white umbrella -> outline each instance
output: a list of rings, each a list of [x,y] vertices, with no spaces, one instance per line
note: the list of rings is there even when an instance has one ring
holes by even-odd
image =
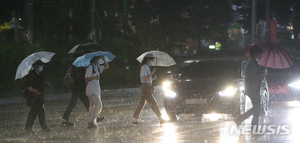
[[[40,60],[45,63],[49,62],[51,59],[55,54],[56,53],[44,51],[40,51],[42,52],[37,52],[30,55],[23,60],[19,65],[16,73],[15,80],[20,79],[27,75],[31,69],[32,68],[32,64],[33,64],[39,60]]]
[[[141,64],[143,59],[147,54],[151,54],[156,57],[155,58],[152,66],[161,66],[168,67],[176,64],[177,63],[173,60],[174,59],[167,54],[167,53],[160,51],[156,51],[152,50],[154,51],[149,51],[144,53],[137,58],[137,59]]]

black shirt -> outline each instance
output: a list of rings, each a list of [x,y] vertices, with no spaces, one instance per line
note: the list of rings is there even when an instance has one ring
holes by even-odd
[[[85,72],[85,68],[83,67],[77,67],[73,66],[72,69],[72,74],[74,81],[75,88],[77,88],[79,90],[84,90],[85,92],[86,87]]]
[[[34,93],[30,91],[28,91],[28,96],[26,98],[27,104],[28,106],[32,105],[37,102],[41,102],[44,103],[44,87],[45,83],[44,76],[43,77],[42,73],[38,74],[34,71],[36,70],[31,70],[27,76],[25,83],[25,89],[27,89],[31,86],[33,89],[37,89],[41,94],[37,95]]]

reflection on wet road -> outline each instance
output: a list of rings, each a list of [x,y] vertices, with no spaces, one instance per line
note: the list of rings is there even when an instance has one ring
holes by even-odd
[[[33,129],[37,134],[28,134],[24,132],[24,127],[29,109],[24,103],[20,104],[8,105],[0,107],[0,119],[1,123],[0,136],[0,142],[87,142],[103,142],[107,143],[126,142],[130,143],[137,142],[142,142],[151,143],[155,142],[168,143],[189,143],[193,142],[214,143],[236,143],[240,142],[253,143],[261,142],[278,143],[286,142],[291,143],[300,143],[300,136],[297,134],[300,130],[300,109],[299,102],[278,102],[271,105],[268,117],[261,117],[260,123],[267,125],[290,125],[289,134],[272,134],[252,135],[248,133],[240,135],[230,128],[234,125],[231,115],[218,114],[210,115],[204,115],[203,118],[188,114],[180,115],[180,120],[175,122],[168,122],[161,126],[157,118],[147,104],[141,115],[140,124],[134,125],[131,117],[138,102],[138,98],[132,98],[128,101],[126,98],[118,99],[103,99],[104,108],[101,115],[105,116],[105,120],[99,123],[99,130],[87,130],[86,118],[87,114],[79,100],[77,106],[71,114],[70,121],[77,124],[73,127],[64,127],[61,125],[62,119],[62,115],[67,105],[68,100],[53,101],[49,101],[45,103],[46,117],[46,122],[52,131],[48,133],[41,132],[38,120],[36,120]],[[162,106],[160,97],[158,99],[161,111],[165,114],[164,108]],[[250,124],[251,119],[247,119],[244,124]]]

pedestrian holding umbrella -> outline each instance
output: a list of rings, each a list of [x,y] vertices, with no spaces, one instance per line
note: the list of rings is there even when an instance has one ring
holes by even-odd
[[[90,105],[88,97],[86,95],[86,83],[85,76],[86,68],[89,64],[90,66],[90,60],[92,59],[86,59],[84,54],[81,58],[77,57],[76,60],[79,62],[76,62],[70,67],[65,75],[64,80],[63,80],[65,85],[69,85],[69,87],[72,87],[72,94],[71,99],[64,113],[62,119],[63,117],[62,125],[65,126],[73,126],[76,124],[74,123],[69,121],[69,118],[71,113],[75,107],[77,103],[78,99],[80,99],[88,113]],[[81,48],[80,52],[84,52],[86,54],[93,50],[93,46],[91,49],[89,46],[83,46],[86,48]],[[105,119],[103,118],[105,117],[97,117],[96,121],[99,122]],[[75,56],[79,55],[79,52],[76,53],[70,53],[74,56]],[[87,43],[89,44],[84,44],[87,45],[98,45],[93,43]]]
[[[257,132],[258,128],[258,125],[261,107],[261,94],[260,96],[261,89],[261,85],[260,87],[263,78],[267,75],[267,72],[265,71],[262,72],[258,64],[258,60],[259,62],[262,57],[263,49],[256,46],[253,46],[250,50],[250,55],[251,57],[247,60],[244,71],[245,80],[244,81],[244,91],[247,96],[251,99],[251,102],[253,106],[252,108],[243,114],[237,117],[234,121],[238,127],[240,126],[243,121],[253,115],[252,121],[251,124],[251,133],[256,132]]]
[[[100,114],[102,109],[101,92],[99,78],[100,80],[100,73],[109,68],[109,66],[107,62],[111,62],[115,57],[114,55],[109,52],[105,52],[97,51],[99,52],[89,53],[77,58],[73,63],[74,66],[79,67],[87,67],[85,75],[86,83],[87,81],[86,90],[86,95],[89,99],[90,103],[88,118],[88,128],[98,128],[96,120],[97,116]],[[99,64],[103,64],[104,62],[104,66],[103,66]]]
[[[89,112],[89,109],[90,105],[88,97],[86,95],[86,82],[85,78],[86,68],[89,64],[90,66],[91,57],[86,57],[87,53],[81,57],[77,57],[72,66],[68,70],[65,76],[64,81],[66,83],[70,83],[71,86],[72,84],[72,94],[71,99],[63,115],[63,119],[62,124],[64,126],[73,126],[76,124],[74,123],[69,121],[69,118],[71,113],[75,107],[77,103],[77,102],[79,98],[88,112]],[[115,56],[108,52],[101,53],[101,54],[98,52],[92,54],[96,54],[103,55],[108,54],[113,59],[114,57]],[[105,117],[97,117],[96,121],[98,122],[102,121]],[[106,61],[111,61],[108,57]],[[80,53],[75,53],[74,56],[79,54]],[[91,48],[87,48],[88,50],[92,50]],[[105,62],[101,60],[101,63]],[[83,52],[87,52],[89,51],[85,51]]]
[[[142,83],[141,90],[141,95],[142,93],[141,99],[133,115],[134,119],[133,124],[138,124],[138,119],[147,101],[153,111],[154,111],[160,122],[161,125],[162,124],[166,121],[161,117],[161,113],[158,106],[157,102],[153,96],[153,91],[152,81],[157,79],[157,77],[155,73],[157,69],[155,67],[151,72],[149,66],[164,66],[166,67],[171,66],[176,64],[174,60],[167,54],[163,52],[159,51],[150,51],[144,53],[137,58],[137,59],[141,64],[140,78]]]
[[[259,42],[245,48],[244,53],[249,59],[250,57],[250,49],[253,47],[258,47],[262,49],[263,51],[261,55],[261,59],[258,62],[258,64],[262,66],[267,68],[278,69],[283,69],[291,67],[292,64],[293,66],[293,60],[290,54],[282,47],[277,44],[270,42]]]
[[[44,91],[43,89],[45,84],[49,86],[51,86],[51,84],[45,81],[43,74],[42,75],[43,67],[44,63],[49,62],[55,53],[49,52],[38,52],[32,54],[24,59],[18,67],[18,69],[16,75],[16,79],[22,78],[27,75],[25,83],[23,96],[26,97],[26,103],[30,108],[26,124],[25,131],[30,133],[34,133],[34,131],[32,131],[32,127],[34,123],[36,116],[38,116],[42,130],[46,132],[52,131],[47,127],[47,126],[45,122],[44,99]]]

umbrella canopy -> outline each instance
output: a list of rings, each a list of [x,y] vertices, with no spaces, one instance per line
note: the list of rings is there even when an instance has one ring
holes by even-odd
[[[16,73],[15,80],[20,79],[27,75],[31,69],[32,68],[32,64],[33,64],[39,60],[40,60],[45,63],[49,62],[51,59],[55,54],[56,53],[44,51],[40,51],[42,52],[37,52],[30,55],[23,60],[19,65]]]
[[[76,59],[73,63],[74,66],[79,67],[85,67],[89,65],[90,64],[90,60],[94,57],[99,56],[104,56],[104,57],[107,62],[111,62],[115,57],[115,55],[111,54],[113,53],[107,52],[97,51],[99,52],[88,53],[84,55],[77,58]],[[97,63],[99,64],[103,64],[104,62],[105,61],[101,60],[101,63]]]
[[[244,53],[249,59],[250,57],[250,49],[254,46],[261,47],[259,48],[263,49],[263,53],[262,53],[260,61],[258,63],[259,65],[270,68],[277,69],[283,69],[288,68],[293,64],[293,60],[290,54],[282,47],[277,44],[270,42],[258,42],[245,48]]]
[[[155,56],[155,58],[152,66],[161,66],[168,67],[176,64],[177,63],[173,60],[174,59],[167,54],[167,53],[160,51],[150,51],[146,52],[139,56],[137,59],[141,64],[143,59],[147,54],[151,54]]]
[[[84,44],[79,44],[73,47],[68,53],[69,54],[84,54],[86,52],[104,51],[109,51],[101,45],[100,44],[92,43],[86,43]]]

